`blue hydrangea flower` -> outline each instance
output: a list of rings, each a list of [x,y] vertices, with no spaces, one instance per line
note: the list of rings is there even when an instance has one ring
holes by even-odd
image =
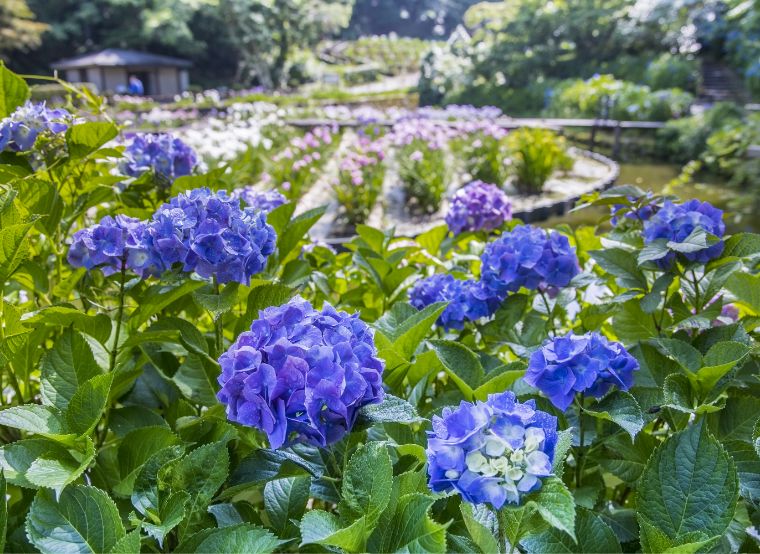
[[[382,375],[384,364],[377,356],[373,330],[355,315],[337,311],[327,303],[319,311],[303,298],[295,298],[286,304],[262,310],[249,331],[242,333],[229,349],[220,358],[221,373],[218,379],[221,389],[217,396],[226,407],[227,417],[232,421],[254,427],[266,433],[272,449],[298,442],[324,447],[338,441],[353,428],[359,409],[363,406],[381,402],[383,398]]]
[[[130,140],[125,150],[119,167],[122,174],[132,177],[138,177],[150,170],[170,181],[182,176],[190,175],[198,162],[196,154],[193,149],[179,139],[168,133],[142,133],[127,136]]]
[[[243,188],[235,190],[232,195],[235,198],[242,200],[244,204],[251,208],[263,211],[268,213],[287,202],[286,197],[276,190],[261,191],[252,186],[248,186]]]
[[[39,136],[46,133],[58,134],[67,130],[74,120],[73,116],[64,109],[48,109],[44,102],[36,103],[27,101],[24,105],[20,106],[9,116],[0,121],[0,151],[7,149],[17,152],[23,152],[31,150]]]
[[[67,257],[68,262],[75,267],[83,267],[89,270],[99,267],[106,276],[121,271],[123,265],[128,269],[132,269],[140,272],[141,268],[149,265],[154,258],[150,247],[145,240],[146,223],[135,218],[119,215],[114,218],[110,216],[104,217],[99,223],[88,228],[77,231],[74,235]]]
[[[600,398],[609,392],[613,386],[621,390],[628,390],[633,384],[633,372],[639,369],[639,365],[635,358],[619,343],[610,341],[598,333],[589,333],[581,336],[572,334],[547,340],[541,347],[531,355],[528,367],[524,379],[527,383],[541,390],[557,408],[564,411],[572,402],[577,392]]]
[[[651,201],[654,196],[653,192],[649,190],[643,198],[650,202],[644,203],[639,202],[639,206],[628,206],[621,204],[616,204],[611,207],[611,225],[616,226],[621,222],[620,215],[627,219],[642,222],[648,221],[656,212],[659,208],[656,204]],[[631,202],[635,202],[639,199],[633,196],[629,196],[628,199]]]
[[[517,291],[522,287],[533,290],[546,287],[565,287],[580,270],[575,250],[566,237],[554,231],[548,232],[542,229],[528,225],[518,225],[511,231],[505,233],[487,245],[482,256],[481,279],[487,288],[498,296]]]
[[[186,272],[195,272],[206,279],[215,276],[220,283],[235,282],[248,284],[252,275],[259,273],[264,269],[268,256],[274,252],[276,241],[276,232],[266,221],[266,213],[249,208],[241,209],[239,201],[229,196],[226,191],[212,192],[206,187],[178,195],[160,208],[155,213],[147,229],[149,240],[163,269],[168,269],[177,264]]]
[[[467,231],[491,231],[502,226],[504,222],[511,219],[512,211],[511,205],[506,194],[495,185],[478,181],[474,181],[459,189],[451,199],[450,206],[445,218],[447,225],[455,235]]]
[[[660,210],[645,223],[643,235],[645,243],[649,244],[660,239],[679,243],[684,241],[694,230],[699,228],[721,240],[705,248],[691,252],[681,253],[685,259],[692,262],[706,263],[722,254],[724,246],[722,238],[725,232],[725,225],[722,220],[723,212],[709,204],[695,199],[681,204],[675,204],[669,201],[665,202]],[[670,252],[664,257],[656,261],[662,269],[669,269],[677,257],[674,252]]]
[[[436,302],[450,302],[437,320],[437,324],[447,330],[455,329],[462,330],[466,320],[474,320],[491,315],[498,307],[501,302],[500,298],[494,296],[478,282],[471,280],[459,280],[449,274],[436,274],[430,277],[417,281],[409,291],[410,305],[420,310]]]
[[[541,479],[551,475],[557,436],[557,418],[535,408],[535,402],[518,403],[511,390],[498,394],[490,395],[486,402],[461,402],[458,408],[444,407],[441,417],[434,416],[432,422],[433,430],[428,432],[427,458],[430,488],[436,492],[455,490],[469,503],[487,503],[500,510],[506,503],[519,504],[522,496],[541,487]]]

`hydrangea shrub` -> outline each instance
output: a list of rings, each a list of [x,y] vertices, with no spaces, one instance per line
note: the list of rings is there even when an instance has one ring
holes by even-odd
[[[102,114],[104,104],[79,95],[68,130],[43,129],[27,150],[5,149],[0,156],[0,516],[0,544],[10,552],[412,552],[753,552],[760,548],[754,522],[758,521],[758,302],[760,243],[757,233],[737,232],[732,215],[701,201],[649,194],[632,186],[617,187],[582,198],[580,204],[616,210],[616,226],[563,226],[554,231],[508,221],[494,231],[455,236],[443,223],[413,237],[364,225],[334,249],[307,235],[326,209],[305,210],[291,201],[269,212],[265,203],[251,206],[228,191],[253,182],[246,155],[176,182],[170,201],[146,178],[123,186],[111,143],[121,131]],[[460,106],[397,115],[388,150],[412,154],[420,137],[449,140],[495,112]],[[323,158],[298,171],[305,184],[318,180],[330,151],[322,139],[305,135],[290,146],[299,157],[269,156],[271,184],[279,190],[307,149]],[[30,97],[26,83],[0,64],[0,117],[7,121]],[[377,112],[343,106],[324,111],[351,120]],[[236,114],[281,113],[230,108]]]

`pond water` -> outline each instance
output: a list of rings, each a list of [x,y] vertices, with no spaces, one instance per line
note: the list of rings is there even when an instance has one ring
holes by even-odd
[[[751,209],[743,203],[741,197],[735,190],[718,181],[705,181],[699,178],[696,183],[680,184],[668,187],[668,184],[680,174],[680,166],[668,164],[642,163],[629,164],[620,164],[620,175],[616,184],[633,184],[644,190],[651,190],[657,193],[666,192],[677,195],[682,200],[696,198],[707,201],[731,213],[731,218],[725,218],[728,233],[733,233],[741,231],[760,232],[760,219],[752,216]],[[606,214],[602,208],[589,208],[552,218],[540,224],[548,228],[563,223],[573,226],[596,224]],[[742,212],[742,206],[746,211]]]

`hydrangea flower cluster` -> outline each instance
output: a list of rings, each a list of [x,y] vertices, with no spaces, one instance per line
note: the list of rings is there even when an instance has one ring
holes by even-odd
[[[458,408],[444,407],[441,417],[434,416],[432,421],[433,431],[428,431],[428,468],[431,490],[438,492],[456,490],[468,503],[488,503],[498,510],[507,503],[519,504],[523,495],[540,488],[542,479],[551,475],[557,436],[557,418],[534,408],[536,403],[532,400],[525,403],[518,403],[513,392],[507,391],[499,394],[490,395],[486,402],[461,402]]]
[[[287,199],[278,190],[271,190],[263,191],[259,190],[253,186],[250,185],[236,190],[232,193],[232,197],[241,200],[248,207],[268,213],[287,202]]]
[[[649,244],[661,239],[678,243],[683,242],[695,229],[701,229],[708,233],[717,237],[721,240],[705,248],[691,252],[682,253],[685,259],[692,262],[706,263],[722,254],[724,246],[722,238],[725,232],[725,225],[722,220],[723,212],[708,203],[694,199],[682,204],[675,204],[670,201],[666,201],[658,212],[645,223],[643,232],[645,244]],[[675,252],[670,252],[664,257],[656,261],[662,269],[669,269],[675,260],[676,256]]]
[[[501,227],[505,221],[511,220],[512,208],[506,194],[497,186],[479,181],[473,181],[457,191],[451,200],[449,210],[445,218],[448,227],[455,235],[467,231],[490,231]]]
[[[7,149],[17,152],[24,152],[32,149],[38,137],[43,133],[57,134],[66,131],[75,119],[66,109],[48,109],[44,102],[36,103],[28,101],[19,107],[9,116],[0,121],[0,152]]]
[[[557,408],[564,411],[571,404],[577,392],[601,398],[615,386],[621,390],[628,390],[633,384],[633,372],[639,369],[638,361],[619,343],[611,341],[598,333],[589,333],[581,336],[572,334],[547,340],[540,349],[532,353],[524,379],[529,384],[541,390]]]
[[[438,302],[450,302],[437,320],[437,324],[447,330],[454,329],[462,329],[466,320],[472,321],[490,315],[497,309],[502,299],[491,296],[484,288],[480,282],[472,280],[460,280],[449,274],[436,274],[427,278],[417,281],[410,290],[409,295],[411,305],[420,310],[431,304]]]
[[[120,271],[124,268],[132,268],[144,266],[151,257],[150,252],[144,240],[146,224],[138,219],[118,214],[116,217],[106,216],[99,223],[88,228],[77,231],[74,235],[67,257],[68,262],[75,267],[83,267],[89,270],[99,268],[107,276]]]
[[[153,171],[158,175],[170,180],[183,176],[190,175],[198,163],[197,157],[193,149],[188,146],[181,140],[168,133],[142,133],[129,136],[130,140],[124,152],[124,156],[120,163],[120,171],[125,175],[132,177],[138,177],[149,171]]]
[[[219,359],[221,367],[219,401],[226,405],[227,416],[232,421],[257,428],[266,433],[272,449],[298,442],[324,447],[340,440],[354,425],[359,409],[366,405],[381,402],[384,395],[382,384],[383,362],[378,358],[372,329],[354,315],[337,311],[327,303],[320,312],[303,298],[295,298],[286,304],[262,310],[249,331],[243,333]]]
[[[482,256],[481,280],[496,295],[504,295],[508,292],[516,292],[522,287],[533,290],[548,287],[565,287],[580,270],[576,255],[567,238],[555,231],[546,232],[542,229],[528,225],[520,225],[488,244]]]
[[[266,212],[251,208],[241,209],[239,201],[232,198],[224,191],[215,193],[203,188],[179,195],[157,210],[148,223],[124,216],[106,217],[98,224],[79,231],[74,235],[67,259],[72,266],[92,269],[99,266],[107,276],[122,269],[122,260],[126,260],[126,267],[142,277],[157,276],[176,265],[186,272],[195,272],[203,278],[216,277],[220,283],[235,282],[248,284],[252,275],[261,272],[265,266],[267,258],[275,250],[276,232],[266,221]]]
[[[206,188],[201,188],[177,196],[157,210],[147,228],[150,243],[164,269],[169,269],[175,264],[181,264],[184,272],[195,272],[205,278],[215,276],[220,283],[235,282],[248,284],[252,275],[259,273],[264,269],[267,258],[275,250],[276,236],[273,228],[266,221],[266,213],[252,208],[241,209],[239,202],[224,191],[213,192]]]

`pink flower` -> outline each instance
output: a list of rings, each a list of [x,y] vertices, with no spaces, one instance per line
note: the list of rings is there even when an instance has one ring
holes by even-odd
[[[418,150],[415,150],[410,156],[410,160],[414,162],[417,162],[422,160],[424,156],[422,152]]]

